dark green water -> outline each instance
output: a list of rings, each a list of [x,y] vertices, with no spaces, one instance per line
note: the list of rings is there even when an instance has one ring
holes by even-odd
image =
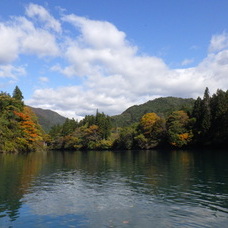
[[[141,228],[162,227],[215,227],[222,228],[228,226],[228,151],[202,151],[140,151],[100,152],[56,152],[36,153],[25,155],[6,155],[0,154],[0,227],[74,227],[104,228],[111,227],[137,227]]]

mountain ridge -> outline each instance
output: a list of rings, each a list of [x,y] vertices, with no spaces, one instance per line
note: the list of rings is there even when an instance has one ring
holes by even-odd
[[[41,126],[45,132],[47,132],[54,126],[60,124],[60,125],[64,123],[66,119],[67,118],[62,116],[56,112],[49,109],[44,109],[40,108],[30,107],[36,115],[38,120],[38,122]]]
[[[167,97],[162,97],[151,100],[139,105],[134,105],[128,108],[123,112],[121,114],[117,115],[111,117],[113,122],[115,126],[120,127],[126,126],[136,122],[139,121],[142,116],[147,113],[153,112],[162,117],[167,117],[171,112],[179,110],[191,111],[193,107],[195,99],[191,98],[182,98],[169,96]]]
[[[160,97],[146,102],[138,105],[134,105],[128,108],[120,114],[116,115],[110,116],[114,127],[123,127],[134,123],[139,121],[142,116],[147,113],[154,112],[158,115],[162,117],[167,117],[171,112],[179,110],[191,111],[193,107],[195,99],[191,98],[182,98],[169,96],[167,97]],[[63,124],[67,118],[62,116],[56,112],[48,109],[46,109],[31,107],[34,112],[37,116],[38,122],[47,133],[54,125]]]

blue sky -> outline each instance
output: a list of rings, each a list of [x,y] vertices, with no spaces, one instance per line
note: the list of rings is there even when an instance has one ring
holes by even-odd
[[[195,97],[203,94],[205,87],[208,87],[213,94],[218,88],[228,90],[228,1],[224,0],[215,1],[211,0],[161,0],[157,1],[147,0],[54,0],[50,1],[0,0],[0,90],[11,93],[17,84],[22,89],[26,104],[56,111],[65,116],[79,118],[87,114],[93,114],[97,109],[110,115],[119,114],[131,105],[143,103],[151,99],[162,96]]]

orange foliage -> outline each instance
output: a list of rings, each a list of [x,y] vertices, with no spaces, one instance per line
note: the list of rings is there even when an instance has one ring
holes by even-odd
[[[180,134],[178,135],[180,140],[185,141],[183,140],[188,140],[190,138],[190,134],[188,133],[182,133],[184,134]]]
[[[91,125],[90,127],[86,129],[86,134],[89,134],[87,135],[98,133],[99,129],[99,126],[95,125]]]
[[[14,112],[16,116],[18,116],[20,119],[20,125],[24,133],[24,136],[27,140],[32,142],[37,141],[41,139],[40,134],[38,127],[38,125],[35,121],[35,117],[33,113],[30,108],[29,108],[25,106],[23,110],[23,112]]]

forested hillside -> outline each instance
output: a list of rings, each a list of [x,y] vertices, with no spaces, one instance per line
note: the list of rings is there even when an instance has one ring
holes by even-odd
[[[228,91],[217,90],[217,93],[210,96],[208,88],[206,88],[203,99],[199,98],[195,101],[192,99],[185,99],[169,97],[170,98],[160,98],[146,103],[140,106],[134,106],[125,111],[121,117],[123,122],[113,122],[113,117],[111,118],[102,113],[97,112],[96,116],[86,116],[84,120],[78,122],[73,119],[71,120],[67,119],[63,125],[59,125],[53,128],[50,133],[51,137],[50,145],[54,149],[149,149],[161,146],[180,148],[188,146],[228,146]],[[119,127],[122,123],[123,127]]]
[[[37,119],[34,113],[29,107],[24,105],[23,101],[23,97],[22,93],[17,86],[14,91],[12,96],[9,94],[2,92],[0,94],[0,152],[5,153],[10,153],[8,152],[14,153],[35,151],[44,148],[44,141],[45,135],[39,124],[37,123]]]
[[[97,111],[96,115],[87,115],[83,120],[79,121],[72,119],[65,119],[64,123],[53,126],[47,136],[39,124],[37,118],[31,107],[24,105],[22,92],[16,87],[12,96],[3,92],[0,93],[0,152],[6,153],[11,152],[15,153],[35,151],[41,149],[47,144],[50,149],[69,150],[121,149],[151,149],[157,147],[164,147],[182,148],[188,146],[228,146],[228,91],[217,90],[216,94],[210,95],[207,87],[206,89],[203,98],[198,97],[197,100],[170,97],[166,98],[159,98],[141,105],[132,107],[126,110],[120,117],[111,117]],[[56,113],[35,109],[39,111],[38,116],[44,113],[57,121],[62,121]],[[119,121],[113,122],[113,118],[118,120]],[[121,120],[119,125],[116,123]],[[129,119],[127,121],[126,115]]]
[[[152,100],[140,105],[135,105],[129,108],[121,114],[120,115],[112,116],[112,121],[114,125],[120,127],[127,126],[131,124],[139,121],[140,119],[144,114],[153,112],[162,117],[166,117],[171,113],[174,111],[180,110],[191,111],[193,107],[194,103],[194,99],[188,99],[172,97],[162,97],[164,98],[159,98]]]
[[[31,108],[36,115],[38,119],[38,122],[42,127],[45,132],[49,132],[49,131],[51,128],[52,127],[59,124],[61,125],[62,124],[65,122],[66,118],[51,110],[49,110],[38,108],[31,107]]]

